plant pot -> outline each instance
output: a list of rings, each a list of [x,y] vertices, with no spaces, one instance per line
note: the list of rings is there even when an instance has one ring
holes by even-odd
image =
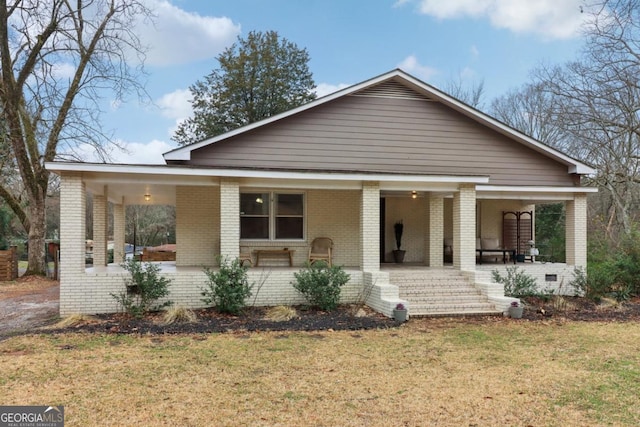
[[[404,250],[393,250],[393,255],[395,263],[403,263],[404,258],[406,251]]]
[[[517,254],[516,257],[516,261],[519,262],[524,262],[525,260],[525,255],[523,254]]]
[[[408,310],[404,309],[404,310],[393,309],[393,316],[395,320],[402,323],[407,321],[408,314]]]
[[[508,311],[509,313],[509,317],[513,318],[518,319],[522,318],[523,312],[524,307],[522,306],[516,307],[510,306]]]

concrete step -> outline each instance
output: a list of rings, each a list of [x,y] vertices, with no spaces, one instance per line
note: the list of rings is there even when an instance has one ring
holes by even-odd
[[[462,305],[470,303],[485,303],[488,301],[482,296],[477,294],[475,295],[451,295],[429,296],[424,295],[407,298],[406,299],[411,301],[411,307],[417,304],[424,305],[450,304],[455,305]]]

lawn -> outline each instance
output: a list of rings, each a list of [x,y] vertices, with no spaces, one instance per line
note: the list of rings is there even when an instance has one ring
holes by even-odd
[[[0,405],[65,405],[66,426],[112,425],[259,426],[541,426],[640,425],[640,407],[636,401],[640,391],[640,325],[636,323],[531,322],[502,319],[471,321],[436,319],[416,319],[397,329],[349,332],[238,333],[167,336],[103,335],[78,334],[18,336],[0,342]]]

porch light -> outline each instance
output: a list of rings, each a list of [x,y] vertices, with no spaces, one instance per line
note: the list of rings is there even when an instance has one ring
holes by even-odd
[[[412,191],[412,198],[415,199],[417,198],[417,191]]]
[[[261,204],[263,203],[263,199],[261,197],[257,197],[256,199],[256,203]]]
[[[146,201],[150,201],[151,197],[151,195],[147,193],[148,194],[144,194],[144,200]]]

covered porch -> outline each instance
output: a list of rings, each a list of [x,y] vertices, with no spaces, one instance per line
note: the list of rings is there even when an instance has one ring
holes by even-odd
[[[374,175],[315,173],[261,172],[249,177],[247,171],[225,171],[197,168],[166,166],[69,165],[56,163],[54,168],[61,176],[61,211],[61,314],[110,312],[118,309],[110,295],[123,289],[125,273],[119,265],[124,259],[126,204],[173,204],[176,209],[176,261],[161,263],[162,270],[172,281],[170,298],[177,304],[192,307],[201,306],[200,289],[206,281],[202,266],[215,267],[217,257],[239,257],[241,245],[252,250],[287,248],[293,252],[292,268],[286,260],[275,260],[250,269],[251,280],[261,286],[251,303],[258,305],[296,304],[304,302],[291,286],[293,275],[306,263],[310,241],[320,235],[334,240],[334,263],[344,267],[352,279],[343,291],[343,303],[362,301],[388,316],[399,301],[412,307],[411,300],[403,296],[393,277],[398,268],[387,263],[391,225],[397,219],[403,219],[408,257],[404,267],[423,277],[423,288],[432,287],[428,271],[453,270],[475,287],[485,279],[476,274],[484,270],[476,265],[476,239],[492,226],[485,213],[547,198],[553,193],[566,202],[567,214],[567,265],[586,265],[586,195],[583,188],[569,189],[501,189],[487,188],[488,177]],[[278,215],[270,210],[265,217],[269,239],[243,238],[241,207],[242,194],[267,194],[277,200],[277,194],[300,194],[303,202],[302,238],[275,239]],[[93,193],[93,267],[85,268],[84,259],[86,192]],[[114,264],[107,264],[109,203],[113,217]],[[451,263],[445,262],[444,242],[449,232],[453,243]]]

